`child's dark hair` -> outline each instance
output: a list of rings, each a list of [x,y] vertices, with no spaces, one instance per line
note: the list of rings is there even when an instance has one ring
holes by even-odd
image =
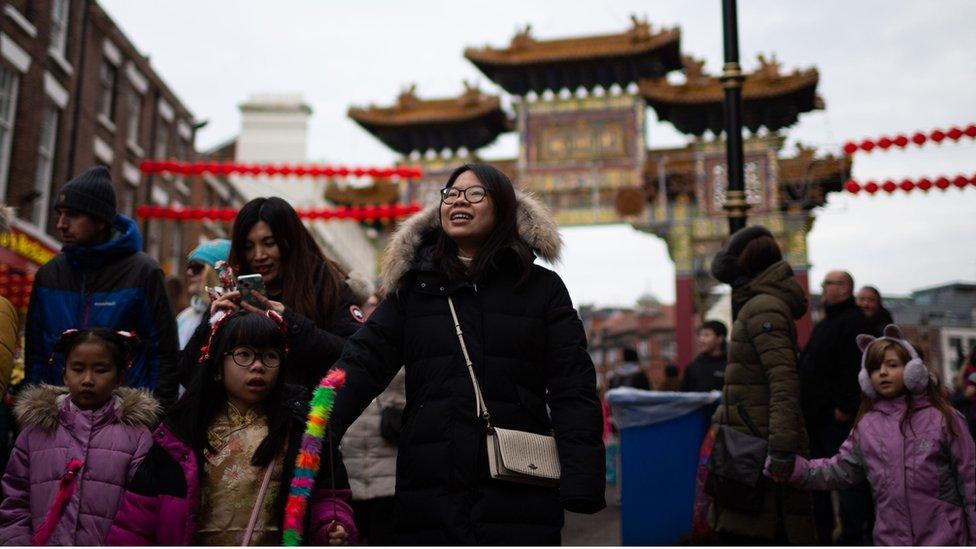
[[[226,318],[213,338],[210,350],[210,358],[197,366],[197,370],[186,392],[167,414],[167,420],[183,436],[199,456],[205,451],[214,451],[208,440],[207,432],[228,401],[228,395],[222,380],[217,378],[217,372],[222,372],[225,354],[241,344],[260,349],[274,348],[285,354],[286,340],[275,321],[262,314],[238,311]],[[284,443],[287,433],[287,413],[281,404],[287,357],[281,363],[276,381],[265,401],[264,412],[268,422],[268,433],[256,450],[250,462],[256,466],[266,466],[272,461]]]
[[[956,417],[957,413],[950,402],[948,394],[939,377],[930,375],[925,394],[931,406],[940,411],[944,416],[947,428],[951,437],[957,436]],[[890,350],[894,351],[903,365],[908,363],[911,357],[906,349],[899,343],[890,339],[880,338],[871,343],[865,350],[865,369],[870,373],[879,369],[884,360],[886,353]],[[913,401],[916,397],[906,390],[905,395],[907,406],[900,422],[900,427],[902,434],[911,424],[911,418],[915,411]],[[872,409],[875,401],[862,394],[862,402],[855,420],[855,427],[862,417]],[[921,360],[925,358],[922,352],[917,346],[910,342]]]
[[[121,376],[141,347],[140,341],[135,336],[113,331],[103,328],[92,328],[79,330],[69,330],[63,333],[55,343],[53,348],[55,352],[63,355],[67,365],[67,357],[75,348],[84,343],[94,342],[102,344],[111,356],[111,361]]]

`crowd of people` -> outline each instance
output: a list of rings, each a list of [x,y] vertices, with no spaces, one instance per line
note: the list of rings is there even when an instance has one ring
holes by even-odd
[[[16,545],[267,545],[300,540],[313,544],[559,544],[564,510],[593,514],[605,506],[601,409],[583,327],[559,276],[534,263],[536,256],[556,261],[562,244],[550,213],[531,197],[517,192],[508,177],[491,166],[474,164],[457,168],[443,188],[440,201],[402,224],[386,252],[378,290],[324,254],[289,203],[277,197],[257,198],[244,205],[234,220],[230,239],[203,242],[187,256],[183,310],[175,311],[179,285],[167,283],[158,264],[144,252],[136,222],[118,213],[110,171],[96,166],[63,185],[54,202],[62,253],[38,270],[25,322],[24,379],[11,394],[17,433],[0,486],[0,541]],[[486,427],[490,426],[553,437],[562,464],[558,483],[497,480],[488,466]],[[19,321],[8,303],[0,302],[0,391],[7,392]],[[321,452],[313,451],[305,438],[316,431],[313,394],[324,378],[345,380],[325,409],[332,414],[320,437]],[[296,490],[308,503],[299,510],[293,499]]]
[[[259,197],[242,206],[228,239],[202,242],[187,256],[182,310],[156,262],[144,253],[136,222],[118,214],[110,171],[96,166],[63,185],[54,203],[62,253],[38,270],[24,327],[24,379],[10,386],[20,322],[10,303],[0,299],[0,390],[11,404],[16,442],[0,451],[8,459],[0,486],[0,542],[17,545],[266,545],[302,541],[313,544],[559,545],[564,511],[593,514],[604,508],[606,415],[582,323],[559,276],[534,262],[559,260],[559,229],[546,209],[492,166],[471,163],[452,172],[438,202],[402,223],[385,250],[378,289],[325,256],[288,201]],[[706,444],[711,453],[703,496],[711,502],[710,531],[720,544],[970,544],[976,523],[976,453],[969,424],[952,405],[976,400],[976,366],[969,362],[958,400],[896,325],[872,286],[857,291],[848,272],[829,272],[822,282],[824,316],[801,351],[795,321],[808,313],[808,298],[768,229],[754,225],[735,233],[711,263],[713,277],[732,287],[732,325],[705,321],[696,332],[701,353],[681,371],[672,364],[661,390],[723,392]],[[555,483],[527,471],[513,475],[501,449],[501,431],[552,439],[560,469]],[[635,349],[627,349],[606,387],[652,388]],[[345,382],[327,404],[312,397],[328,378]],[[308,505],[297,507],[288,492],[297,486]],[[324,406],[331,415],[326,426],[315,410]],[[311,431],[321,439],[313,448],[305,437]],[[839,513],[835,513],[831,491],[839,491]]]

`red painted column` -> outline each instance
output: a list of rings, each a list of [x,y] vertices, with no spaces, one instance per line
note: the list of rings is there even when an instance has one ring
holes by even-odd
[[[801,349],[805,347],[810,337],[812,330],[811,310],[808,308],[802,317],[796,321],[798,341],[798,345]],[[808,271],[804,269],[795,269],[795,278],[800,284],[809,299],[809,284]]]
[[[694,282],[693,275],[676,275],[675,323],[676,361],[679,368],[683,370],[684,366],[694,359]]]

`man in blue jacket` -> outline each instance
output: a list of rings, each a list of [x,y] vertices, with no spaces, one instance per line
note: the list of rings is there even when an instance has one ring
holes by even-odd
[[[135,332],[145,345],[125,374],[125,385],[153,389],[163,406],[171,405],[177,397],[178,379],[177,362],[178,348],[177,327],[164,286],[164,278],[158,263],[142,251],[142,240],[134,221],[117,213],[115,193],[108,168],[95,166],[64,185],[57,196],[55,207],[58,231],[63,245],[61,253],[37,271],[28,311],[26,331],[26,382],[61,384],[64,357],[53,354],[53,344],[66,329],[74,328],[101,327]]]

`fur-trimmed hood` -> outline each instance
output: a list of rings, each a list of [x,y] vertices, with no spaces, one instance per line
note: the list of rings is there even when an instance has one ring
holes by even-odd
[[[427,207],[405,221],[396,231],[388,244],[381,267],[381,285],[386,292],[395,290],[400,280],[413,267],[417,254],[426,234],[439,227],[439,214],[440,202]],[[517,209],[516,218],[518,234],[538,256],[550,263],[559,262],[562,246],[562,240],[558,230],[558,226],[548,209],[532,194],[516,190]]]
[[[64,401],[61,397],[69,394],[67,387],[43,384],[28,387],[18,397],[13,409],[14,414],[21,428],[35,426],[52,433],[58,426],[61,406]],[[120,424],[134,426],[144,426],[151,429],[157,425],[161,407],[148,390],[121,387],[113,391],[114,412]]]

